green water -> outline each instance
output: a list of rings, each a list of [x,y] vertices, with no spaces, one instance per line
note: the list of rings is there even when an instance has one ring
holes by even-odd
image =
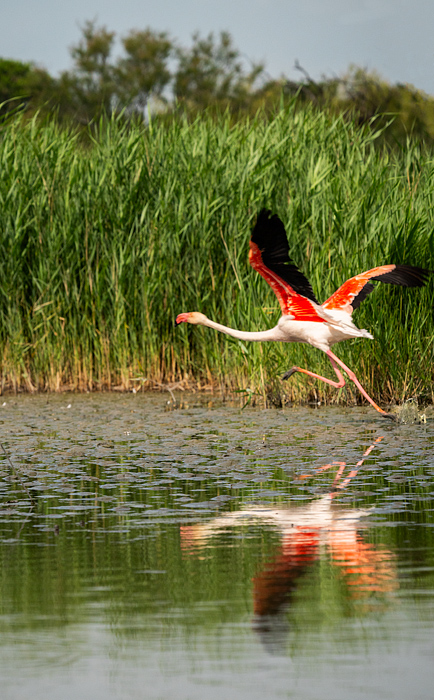
[[[6,453],[0,453],[0,680],[2,700],[114,699],[293,698],[357,698],[431,699],[434,676],[434,486],[434,422],[423,425],[395,425],[383,420],[369,408],[257,410],[192,396],[179,397],[175,410],[169,395],[118,395],[6,396],[0,405],[0,434]],[[331,462],[346,464],[337,489],[332,488],[338,466],[315,472]],[[347,482],[348,473],[363,459],[355,476]]]

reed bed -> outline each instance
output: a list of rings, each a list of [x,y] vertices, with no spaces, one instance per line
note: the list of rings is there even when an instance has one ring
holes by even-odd
[[[278,303],[268,286],[247,264],[249,234],[258,211],[265,206],[278,213],[287,227],[292,257],[310,279],[320,301],[326,299],[347,277],[385,262],[400,262],[434,268],[433,210],[434,156],[414,144],[392,154],[375,149],[375,136],[340,117],[331,117],[310,108],[299,110],[292,104],[272,116],[234,122],[227,116],[209,118],[206,114],[189,123],[183,116],[142,125],[126,125],[121,119],[103,120],[84,136],[50,121],[14,119],[2,125],[0,133],[0,268],[0,353],[2,389],[53,390],[137,389],[163,385],[245,392],[247,397],[264,397],[277,403],[286,399],[354,402],[360,398],[350,385],[339,392],[306,377],[295,376],[284,385],[278,377],[294,363],[331,376],[328,359],[317,350],[302,345],[244,344],[206,329],[184,325],[175,330],[174,317],[181,311],[198,310],[227,325],[250,330],[270,327],[279,317]],[[335,351],[358,373],[363,384],[380,402],[401,401],[413,396],[433,400],[433,281],[428,288],[407,290],[381,284],[355,314],[356,324],[374,333],[375,341],[358,340],[341,343]]]

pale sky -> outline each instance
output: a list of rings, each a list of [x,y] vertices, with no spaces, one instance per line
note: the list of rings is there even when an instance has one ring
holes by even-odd
[[[434,95],[434,0],[120,0],[0,0],[0,57],[32,61],[45,68],[53,75],[71,67],[69,49],[81,37],[80,26],[87,20],[97,19],[97,25],[104,25],[119,36],[125,35],[129,30],[150,28],[156,31],[166,31],[183,46],[189,46],[192,34],[197,30],[204,36],[211,32],[229,31],[233,38],[235,47],[252,61],[264,61],[269,74],[277,79],[282,73],[293,80],[302,77],[293,67],[297,59],[313,78],[342,76],[351,64],[375,70],[392,83],[398,82],[409,83]]]

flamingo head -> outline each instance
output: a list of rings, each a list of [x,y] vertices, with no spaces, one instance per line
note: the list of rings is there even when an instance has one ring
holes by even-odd
[[[199,312],[191,312],[187,313],[182,313],[177,316],[175,322],[176,326],[183,322],[185,322],[196,325],[204,324],[206,320],[206,316]]]

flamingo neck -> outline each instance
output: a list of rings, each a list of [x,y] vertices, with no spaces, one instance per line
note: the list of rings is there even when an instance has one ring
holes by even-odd
[[[277,327],[263,331],[257,332],[242,331],[237,329],[230,328],[206,318],[202,325],[206,326],[238,339],[248,341],[272,341],[281,340],[281,338]]]

